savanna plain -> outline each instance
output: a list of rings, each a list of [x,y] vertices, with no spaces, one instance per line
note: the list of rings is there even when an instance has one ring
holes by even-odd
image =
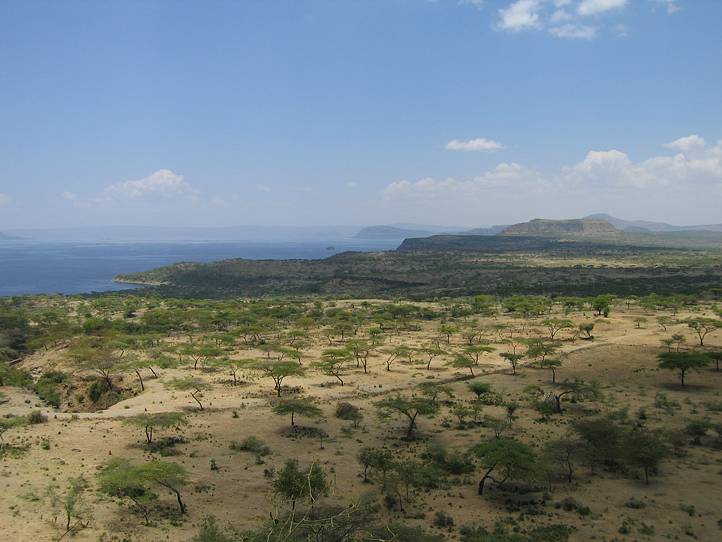
[[[532,541],[597,540],[719,540],[722,536],[722,370],[722,319],[713,295],[555,297],[486,295],[423,299],[357,299],[347,295],[191,300],[115,293],[95,296],[18,296],[0,300],[3,344],[1,401],[0,538],[7,540],[163,541],[298,540]]]

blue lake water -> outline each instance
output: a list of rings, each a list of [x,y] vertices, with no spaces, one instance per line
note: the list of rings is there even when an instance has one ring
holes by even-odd
[[[113,278],[120,274],[147,270],[180,262],[210,262],[233,258],[262,259],[322,259],[343,251],[370,251],[393,250],[401,243],[401,239],[386,239],[325,238],[321,239],[244,241],[234,242],[89,242],[0,241],[0,297],[27,294],[74,294],[120,290],[137,287],[112,282]],[[335,250],[326,250],[332,245]]]

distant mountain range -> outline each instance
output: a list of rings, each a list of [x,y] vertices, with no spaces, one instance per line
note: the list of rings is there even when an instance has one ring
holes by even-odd
[[[458,235],[467,236],[522,235],[587,234],[613,233],[619,231],[634,233],[701,231],[722,232],[722,224],[712,225],[676,226],[664,223],[641,221],[631,221],[618,219],[606,214],[594,214],[581,219],[557,220],[535,219],[531,221],[512,225],[497,225],[487,228],[477,228],[469,230],[464,230],[460,228],[451,228],[402,224],[383,226],[372,226],[364,228],[354,236],[358,238],[421,238],[441,235],[448,236]]]
[[[558,228],[565,222],[570,223],[562,228],[577,227],[580,219],[566,221],[547,221],[536,219],[519,225],[497,225],[487,228],[466,229],[459,227],[401,223],[363,227],[359,226],[320,226],[316,227],[260,226],[211,227],[207,228],[193,227],[188,228],[127,226],[43,229],[25,229],[5,230],[9,233],[0,233],[0,241],[31,239],[46,241],[83,241],[90,242],[113,241],[218,241],[327,238],[398,239],[421,238],[439,235],[480,236],[509,235],[539,235],[539,228],[543,229],[551,222]],[[622,220],[606,214],[587,215],[584,220],[594,219],[607,222],[622,231],[632,233],[665,233],[699,231],[722,232],[722,224],[708,225],[678,226],[657,222]],[[548,231],[544,235],[555,233]],[[566,233],[573,233],[567,228]]]
[[[666,232],[699,230],[708,231],[722,232],[722,224],[707,225],[677,226],[659,222],[637,221],[633,221],[618,219],[606,214],[594,214],[583,218],[594,219],[601,219],[607,221],[615,226],[619,230],[631,232]]]

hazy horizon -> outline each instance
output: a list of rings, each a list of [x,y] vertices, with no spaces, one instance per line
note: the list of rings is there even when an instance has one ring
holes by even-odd
[[[679,226],[717,224],[722,201],[722,109],[719,98],[722,2],[674,0],[389,0],[383,2],[319,0],[178,1],[67,2],[8,0],[0,4],[0,149],[0,231],[57,228],[102,227],[317,227],[422,224],[471,229],[526,222],[535,218],[566,219],[604,213],[623,220],[661,222]]]

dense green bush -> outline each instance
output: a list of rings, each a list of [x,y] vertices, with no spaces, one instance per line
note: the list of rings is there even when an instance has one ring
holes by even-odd
[[[19,387],[29,387],[32,383],[32,378],[29,372],[13,368],[3,361],[0,361],[0,385],[5,385]]]
[[[35,384],[34,388],[39,397],[47,403],[57,408],[60,408],[60,386],[68,380],[68,375],[59,371],[48,371],[41,376]]]

